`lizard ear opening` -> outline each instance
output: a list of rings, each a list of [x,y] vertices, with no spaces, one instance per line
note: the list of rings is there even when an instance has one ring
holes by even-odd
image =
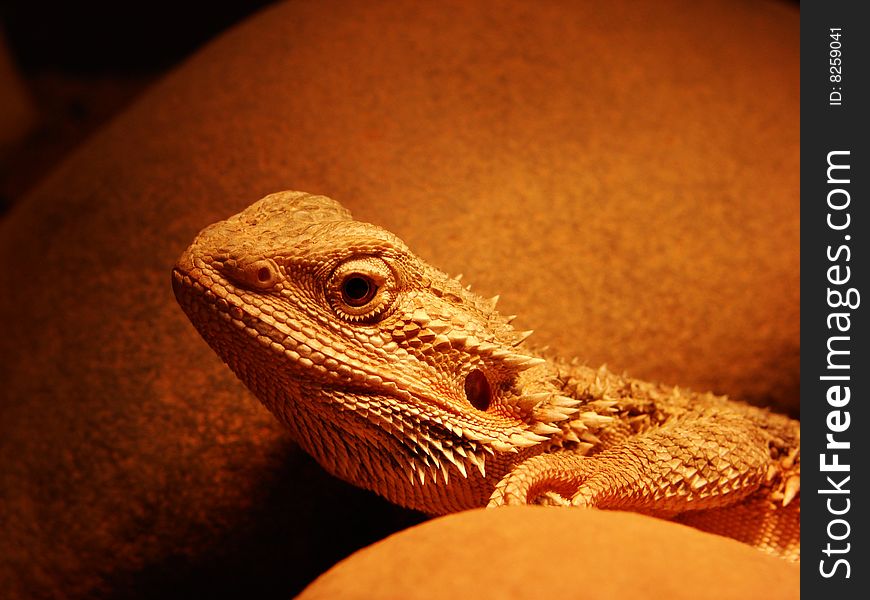
[[[464,387],[466,396],[470,404],[475,408],[481,411],[486,411],[490,405],[492,396],[490,384],[482,371],[478,369],[473,369],[466,377]]]

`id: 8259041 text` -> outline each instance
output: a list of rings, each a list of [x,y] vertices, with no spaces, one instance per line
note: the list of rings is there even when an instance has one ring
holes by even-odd
[[[830,39],[829,44],[829,80],[831,90],[829,94],[829,106],[841,106],[843,98],[843,55],[841,38],[843,35],[842,28],[829,28]]]

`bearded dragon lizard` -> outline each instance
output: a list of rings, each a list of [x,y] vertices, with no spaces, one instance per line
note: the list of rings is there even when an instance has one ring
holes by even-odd
[[[638,380],[532,352],[525,343],[530,332],[519,332],[496,309],[497,297],[487,301],[414,255],[400,239],[377,226],[352,220],[348,211],[329,198],[296,192],[269,195],[233,217],[205,228],[178,260],[171,278],[180,305],[204,339],[272,413],[289,428],[298,443],[332,474],[406,507],[437,515],[485,505],[540,504],[628,510],[676,520],[737,539],[792,560],[799,560],[800,423],[781,415],[725,398]]]

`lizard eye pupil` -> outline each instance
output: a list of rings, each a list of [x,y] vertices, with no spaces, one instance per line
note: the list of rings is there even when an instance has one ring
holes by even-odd
[[[489,407],[491,400],[491,389],[488,380],[482,371],[478,369],[474,369],[466,376],[464,387],[467,399],[472,406],[481,411],[486,411]]]
[[[376,256],[363,256],[348,260],[338,265],[323,287],[324,298],[338,317],[347,322],[357,324],[368,324],[376,322],[386,314],[395,300],[399,289],[394,273],[387,262]]]
[[[350,306],[359,307],[368,303],[374,296],[377,291],[377,286],[369,279],[357,273],[346,278],[342,284],[342,298],[344,302]]]

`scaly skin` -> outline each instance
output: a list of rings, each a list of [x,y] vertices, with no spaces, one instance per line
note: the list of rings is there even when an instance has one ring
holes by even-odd
[[[630,510],[677,520],[732,537],[793,560],[799,559],[799,422],[729,399],[636,380],[533,353],[524,344],[530,332],[517,332],[495,309],[496,299],[485,300],[416,257],[397,237],[375,226],[355,221],[335,200],[296,192],[281,192],[262,199],[238,215],[204,229],[177,262],[172,282],[179,303],[207,342],[274,415],[287,425],[300,445],[333,474],[402,505],[435,515],[473,507],[531,503]]]

